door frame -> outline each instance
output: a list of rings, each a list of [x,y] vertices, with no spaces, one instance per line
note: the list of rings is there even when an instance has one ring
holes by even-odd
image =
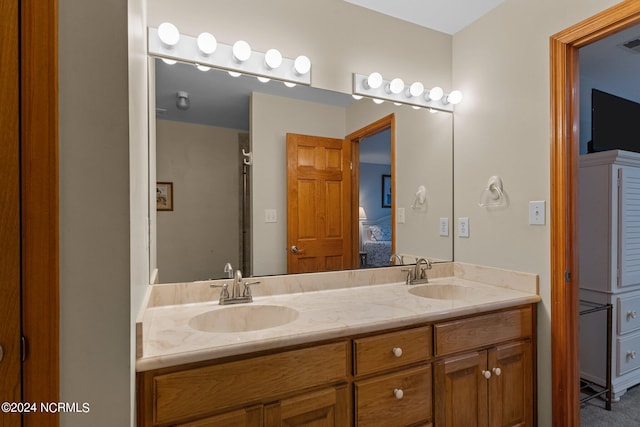
[[[579,395],[579,295],[577,215],[579,135],[579,94],[578,49],[640,22],[640,3],[636,0],[627,0],[550,37],[551,141],[550,179],[551,231],[551,305],[552,367],[552,425],[557,426],[580,426]]]
[[[58,0],[22,0],[21,5],[21,133],[20,137],[21,153],[21,182],[22,308],[22,334],[26,339],[26,348],[23,366],[23,401],[34,402],[59,402],[59,224],[58,179],[59,174],[58,149]],[[59,415],[37,412],[24,417],[23,426],[59,426]]]
[[[361,140],[390,128],[391,172],[391,192],[392,196],[391,207],[391,233],[392,237],[391,250],[391,254],[396,253],[396,218],[395,199],[396,191],[395,184],[396,180],[395,157],[395,133],[396,125],[395,114],[392,113],[362,128],[355,131],[345,137],[346,141],[351,144],[352,181],[351,190],[351,212],[355,213],[352,217],[351,225],[352,245],[352,253],[353,255],[352,264],[356,269],[360,265],[359,252],[359,235],[360,229],[357,214],[359,211],[359,178],[360,174],[359,159],[359,144]]]

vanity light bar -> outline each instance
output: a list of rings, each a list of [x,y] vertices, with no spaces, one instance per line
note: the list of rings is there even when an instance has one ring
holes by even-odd
[[[356,96],[363,96],[371,98],[379,102],[386,101],[447,112],[454,112],[454,105],[462,100],[460,91],[453,91],[448,94],[444,94],[436,99],[429,98],[429,88],[418,95],[412,96],[411,85],[404,85],[403,90],[398,90],[399,85],[403,82],[399,79],[387,80],[383,79],[379,73],[373,73],[370,75],[363,75],[354,73],[352,93]],[[442,91],[438,86],[431,90]],[[417,85],[413,88],[420,86],[424,87],[421,85]]]
[[[239,41],[232,45],[228,45],[217,42],[213,37],[211,43],[215,45],[211,54],[207,54],[198,47],[198,38],[181,34],[177,38],[173,37],[169,43],[160,39],[158,28],[148,27],[148,54],[167,60],[174,60],[193,64],[202,67],[214,67],[232,72],[236,72],[303,85],[311,85],[311,63],[306,56],[300,56],[294,59],[284,58],[275,53],[271,50],[265,53],[250,50],[248,43]]]

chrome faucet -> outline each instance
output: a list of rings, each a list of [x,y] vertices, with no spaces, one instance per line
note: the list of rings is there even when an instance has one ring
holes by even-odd
[[[404,257],[395,253],[390,256],[389,262],[393,263],[393,262],[397,260],[399,263],[399,265],[404,265]]]
[[[432,265],[430,261],[426,258],[418,258],[416,261],[415,268],[413,274],[414,279],[412,284],[428,283],[428,279],[426,274],[426,270],[431,269]],[[420,267],[424,263],[427,267]]]
[[[240,270],[236,270],[232,277],[232,269],[229,272],[229,278],[233,277],[233,282],[231,286],[231,294],[229,294],[228,285],[225,283],[221,285],[215,284],[209,285],[212,287],[218,287],[222,288],[219,300],[219,304],[222,305],[244,303],[248,303],[253,301],[250,286],[261,283],[258,281],[250,281],[252,282],[243,281],[242,275]],[[225,266],[225,272],[227,272],[227,266],[232,267],[228,262]],[[240,289],[243,286],[242,294]]]

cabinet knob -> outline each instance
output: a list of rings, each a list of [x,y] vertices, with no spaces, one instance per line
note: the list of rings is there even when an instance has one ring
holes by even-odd
[[[497,376],[500,376],[501,374],[501,369],[499,368],[494,368],[492,369],[493,373]]]
[[[402,348],[398,347],[394,347],[392,350],[392,352],[395,356],[396,357],[401,357],[403,353],[403,352]]]
[[[491,372],[487,370],[483,370],[482,373],[482,377],[483,375],[485,379],[490,379],[491,377]]]
[[[636,319],[637,317],[637,311],[633,310],[631,310],[627,312],[627,319]]]
[[[627,350],[627,359],[636,359],[637,353],[636,355],[636,351],[629,350],[628,352]]]
[[[402,389],[396,389],[398,388],[394,389],[393,393],[396,399],[400,400],[403,398],[404,394]]]

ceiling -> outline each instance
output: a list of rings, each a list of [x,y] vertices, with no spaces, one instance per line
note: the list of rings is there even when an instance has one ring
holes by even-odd
[[[360,6],[403,20],[428,28],[448,34],[454,34],[482,16],[503,2],[503,0],[378,0],[344,0],[350,3]]]

